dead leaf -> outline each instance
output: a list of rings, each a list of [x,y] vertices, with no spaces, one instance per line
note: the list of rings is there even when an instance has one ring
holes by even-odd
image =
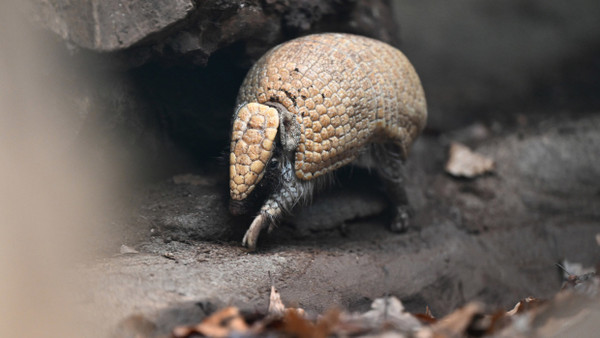
[[[597,296],[591,297],[587,295],[579,293],[574,290],[564,290],[556,294],[552,299],[541,302],[535,306],[522,312],[517,311],[518,315],[514,316],[513,323],[500,333],[500,336],[507,337],[521,336],[536,337],[592,337],[597,336],[598,328],[598,323],[600,323],[600,308]]]
[[[268,315],[274,318],[283,318],[286,313],[290,312],[294,312],[300,316],[304,316],[305,314],[304,310],[300,308],[286,308],[282,302],[280,294],[276,288],[272,284],[271,289],[270,298],[268,311]]]
[[[476,315],[467,329],[468,334],[472,336],[477,336],[490,335],[495,333],[506,326],[510,323],[510,318],[504,310],[498,310],[490,315]]]
[[[507,316],[513,316],[530,310],[544,303],[545,302],[532,297],[528,297],[518,302],[512,309],[507,312]]]
[[[283,317],[283,316],[285,312],[285,307],[282,301],[279,293],[272,284],[271,288],[270,299],[268,310],[268,314],[272,316],[279,317]]]
[[[325,337],[329,336],[334,329],[335,326],[339,324],[340,320],[340,311],[336,309],[331,309],[326,312],[323,316],[318,319],[316,327],[316,330]]]
[[[305,318],[297,311],[286,311],[283,322],[282,331],[296,337],[302,338],[304,337],[309,338],[313,337],[318,338],[330,336],[335,326],[339,323],[340,317],[340,312],[337,310],[329,310],[315,324]]]
[[[177,258],[175,256],[172,252],[164,252],[162,255],[163,257],[174,261],[177,262]]]
[[[437,320],[434,316],[433,316],[429,307],[427,305],[426,308],[425,313],[422,313],[412,314],[423,323],[426,324],[432,324],[438,321]]]
[[[562,263],[565,265],[557,264],[556,265],[563,270],[565,281],[562,286],[561,290],[572,289],[580,293],[586,294],[592,297],[598,294],[600,287],[600,279],[597,274],[595,268],[584,268],[582,264],[569,262],[566,260]]]
[[[441,319],[435,324],[431,328],[435,337],[461,337],[466,335],[466,332],[473,320],[475,316],[482,313],[483,307],[480,303],[471,302]]]
[[[474,152],[466,146],[457,142],[452,142],[449,151],[449,158],[445,167],[446,172],[454,176],[461,177],[471,178],[493,171],[494,167],[494,161],[491,159],[480,154]]]
[[[216,337],[225,337],[230,335],[234,332],[242,333],[247,332],[249,328],[244,319],[241,315],[238,308],[234,307],[228,307],[219,311],[206,318],[198,325],[191,327],[176,327],[173,331],[173,336],[178,338],[187,337],[193,334],[201,334],[205,336]]]
[[[294,336],[301,338],[306,337],[316,337],[316,330],[314,324],[309,321],[295,312],[287,312],[284,317],[282,331]]]
[[[421,327],[419,320],[411,314],[404,311],[404,307],[401,302],[395,297],[385,297],[376,299],[371,305],[372,309],[363,315],[364,318],[368,318],[375,323],[378,322],[382,324],[389,324],[395,328],[402,331],[407,332],[413,331]]]
[[[432,313],[429,307],[427,306],[426,305],[426,310],[425,315],[429,316],[430,317],[435,319],[435,318]]]

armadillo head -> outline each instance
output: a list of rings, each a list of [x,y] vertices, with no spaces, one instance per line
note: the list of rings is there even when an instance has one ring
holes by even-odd
[[[232,201],[241,201],[247,198],[264,176],[266,167],[273,154],[275,138],[279,127],[279,114],[275,108],[257,103],[247,103],[240,107],[234,117],[233,128],[231,140],[230,165],[230,193]]]

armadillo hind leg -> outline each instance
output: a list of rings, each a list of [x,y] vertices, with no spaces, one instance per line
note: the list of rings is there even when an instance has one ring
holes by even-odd
[[[386,144],[384,145],[376,145],[376,149],[371,153],[373,157],[379,165],[376,167],[376,171],[383,181],[384,189],[392,205],[392,220],[390,225],[390,229],[395,232],[402,232],[407,230],[410,225],[411,217],[414,213],[410,205],[407,193],[406,194],[405,186],[404,161],[400,152],[393,144]]]
[[[395,232],[405,232],[410,226],[411,218],[414,212],[409,203],[406,191],[404,186],[395,181],[384,178],[385,184],[385,189],[392,203],[392,220],[390,225],[390,229]]]
[[[284,212],[291,210],[296,203],[304,196],[311,193],[310,184],[303,184],[296,176],[293,169],[293,166],[290,161],[284,160],[281,166],[281,178],[277,189],[271,194],[262,207],[259,214],[254,220],[247,231],[243,239],[242,244],[251,250],[255,249],[261,231],[266,228],[271,231]]]

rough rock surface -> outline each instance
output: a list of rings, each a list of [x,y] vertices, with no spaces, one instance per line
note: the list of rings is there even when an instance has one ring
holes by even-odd
[[[285,39],[310,32],[333,30],[360,33],[390,42],[397,42],[397,30],[387,2],[383,0],[358,1],[352,0],[335,1],[331,0],[322,1],[254,0],[243,1],[231,0],[210,0],[204,1],[182,0],[173,1],[157,0],[146,1],[138,0],[111,0],[107,1],[87,0],[82,1],[56,0],[43,1],[33,0],[32,12],[40,23],[73,45],[97,52],[116,52],[126,50],[122,54],[130,65],[139,65],[158,56],[172,59],[184,57],[186,61],[205,66],[210,55],[216,51],[237,42],[243,43],[246,54],[238,60],[256,59],[268,48]]]
[[[184,19],[195,8],[193,0],[178,0],[174,1],[158,0],[147,1],[143,0],[119,1],[113,0],[105,1],[87,0],[81,1],[59,0],[34,1],[40,21],[62,38],[82,47],[99,51],[113,51],[129,47],[145,39],[148,35],[157,33],[174,24]]]

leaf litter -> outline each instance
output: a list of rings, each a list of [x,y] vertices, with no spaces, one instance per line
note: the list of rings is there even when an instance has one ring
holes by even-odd
[[[392,295],[376,299],[371,303],[371,309],[363,313],[353,313],[334,308],[327,311],[323,314],[313,318],[300,308],[286,307],[278,290],[272,284],[268,312],[260,317],[244,316],[237,307],[227,307],[212,314],[196,325],[176,327],[172,332],[172,337],[180,338],[203,337],[307,337],[405,337],[428,338],[477,337],[520,337],[543,336],[555,333],[578,322],[573,320],[574,312],[583,321],[579,328],[584,328],[586,318],[593,323],[600,321],[600,306],[593,306],[599,301],[600,278],[595,271],[579,269],[575,272],[585,272],[580,275],[570,273],[563,267],[559,265],[566,272],[564,286],[552,299],[544,300],[528,297],[517,302],[512,309],[489,311],[483,303],[470,302],[438,320],[427,306],[424,313],[413,314],[406,311],[401,301]],[[576,325],[572,330],[578,333]]]

